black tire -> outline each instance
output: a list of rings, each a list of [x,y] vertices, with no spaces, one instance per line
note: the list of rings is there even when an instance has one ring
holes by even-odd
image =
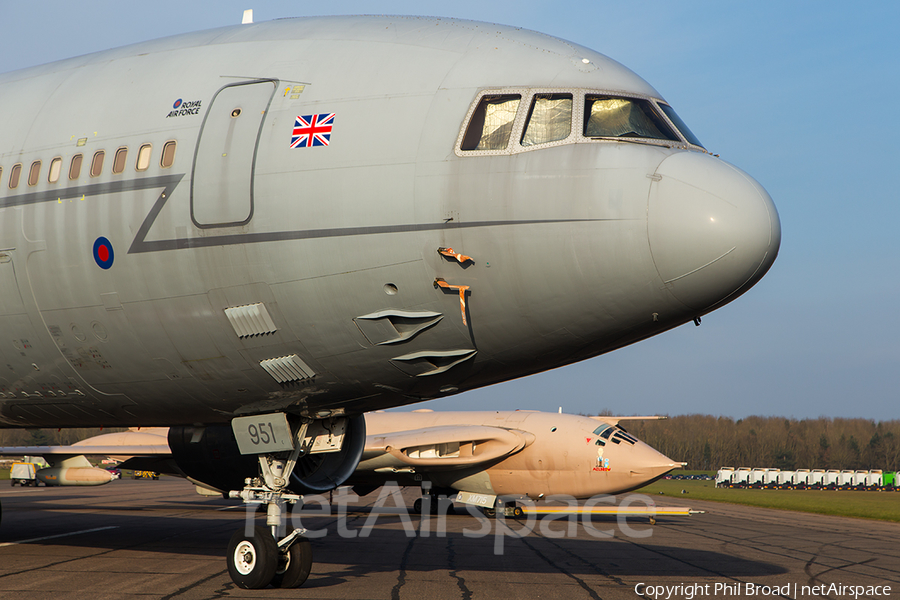
[[[415,514],[421,514],[422,510],[422,505],[423,503],[421,498],[419,498],[415,500],[412,508],[412,512]]]
[[[490,518],[492,518],[496,516],[496,510],[493,508],[484,508],[483,511],[484,515]]]
[[[234,583],[243,589],[259,589],[268,586],[272,581],[278,566],[278,550],[275,540],[267,528],[256,525],[251,535],[247,536],[243,528],[235,532],[229,543],[226,559],[228,571]]]
[[[272,583],[273,587],[286,589],[300,587],[305,583],[311,571],[313,561],[311,545],[308,538],[300,537],[292,544],[287,552],[279,555],[278,564]]]
[[[524,516],[524,512],[522,508],[518,506],[515,506],[513,510],[513,516],[517,518]]]

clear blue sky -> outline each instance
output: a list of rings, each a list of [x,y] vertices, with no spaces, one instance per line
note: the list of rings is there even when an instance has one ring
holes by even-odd
[[[893,114],[900,91],[900,3],[662,1],[442,2],[387,0],[381,3],[334,0],[314,13],[310,3],[267,0],[159,3],[98,0],[88,3],[54,0],[37,3],[1,1],[0,11],[0,72],[167,35],[239,23],[244,8],[254,8],[256,21],[317,14],[423,14],[491,21],[533,29],[585,45],[620,61],[650,82],[673,106],[708,148],[751,174],[767,188],[780,212],[783,230],[781,253],[772,270],[755,288],[731,304],[705,317],[700,328],[689,325],[617,352],[554,371],[425,404],[435,410],[524,408],[588,413],[608,409],[617,414],[665,414],[706,413],[736,417],[758,414],[792,417],[863,417],[878,420],[900,418],[900,192],[900,118]]]

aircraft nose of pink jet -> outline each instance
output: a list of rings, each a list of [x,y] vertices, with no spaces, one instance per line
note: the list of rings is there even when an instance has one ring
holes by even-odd
[[[676,462],[642,441],[637,441],[637,443],[629,449],[629,467],[630,475],[641,482],[641,484],[651,481],[672,470],[681,467],[681,463]]]
[[[732,300],[753,286],[768,270],[777,256],[781,237],[780,220],[771,197],[752,177],[728,163],[700,152],[680,152],[667,157],[658,167],[653,177],[648,208],[648,232],[652,255],[662,281],[678,300],[691,309],[703,311]]]

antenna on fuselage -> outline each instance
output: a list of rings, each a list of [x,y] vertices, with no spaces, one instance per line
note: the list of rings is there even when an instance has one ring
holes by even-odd
[[[242,24],[253,24],[253,9],[248,9],[243,12]]]

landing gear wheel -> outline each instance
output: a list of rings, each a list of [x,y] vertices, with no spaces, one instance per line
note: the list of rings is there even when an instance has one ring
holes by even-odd
[[[513,516],[517,518],[521,517],[525,514],[523,510],[520,506],[516,506],[513,510]]]
[[[496,510],[493,508],[485,508],[484,507],[483,512],[487,517],[492,518],[496,516]]]
[[[412,509],[414,514],[421,514],[422,510],[422,500],[423,499],[419,498],[415,500],[413,505],[413,509]]]
[[[287,552],[279,555],[278,564],[272,583],[275,588],[295,588],[303,585],[311,572],[312,562],[312,552],[311,545],[308,539],[300,536],[289,548]]]
[[[229,543],[227,555],[227,565],[229,574],[235,584],[244,589],[259,589],[268,586],[273,580],[278,564],[278,550],[275,540],[267,528],[256,526],[252,535],[248,536],[243,528],[235,532]]]

